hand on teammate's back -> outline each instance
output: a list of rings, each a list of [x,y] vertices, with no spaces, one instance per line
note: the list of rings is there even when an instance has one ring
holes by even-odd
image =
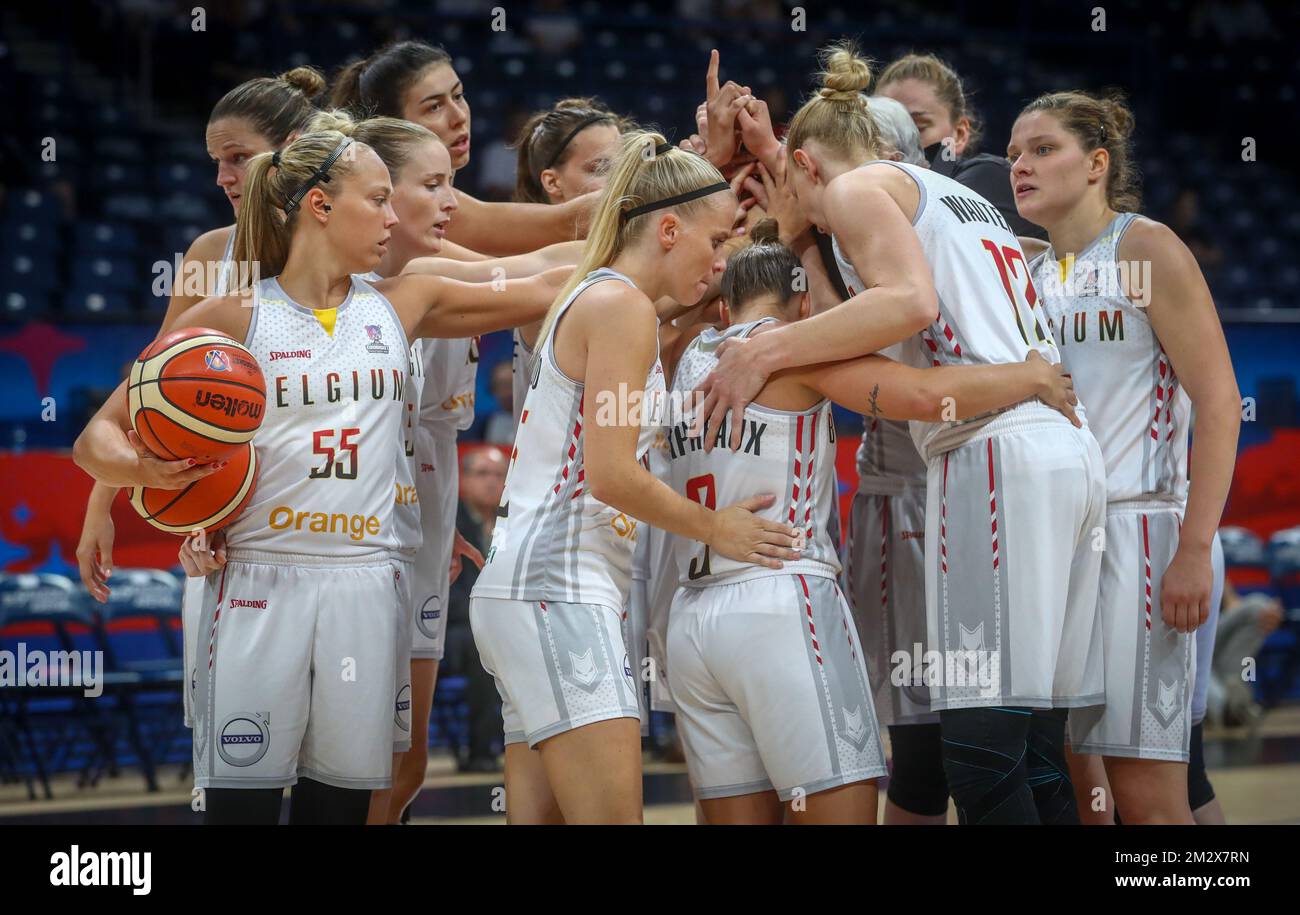
[[[772,506],[776,496],[764,493],[718,510],[714,513],[714,533],[707,542],[718,554],[734,560],[752,563],[775,569],[782,568],[782,560],[800,560],[803,543],[802,532],[788,525],[763,518],[753,512]]]
[[[1072,376],[1064,370],[1063,365],[1050,363],[1036,350],[1031,349],[1024,360],[1033,366],[1040,377],[1038,388],[1040,392],[1038,396],[1041,401],[1064,415],[1076,427],[1083,426],[1074,409],[1078,402]]]
[[[705,451],[711,451],[716,441],[716,431],[704,432],[703,423],[707,422],[707,430],[718,430],[726,420],[728,412],[739,418],[762,389],[768,378],[754,360],[745,354],[753,348],[753,340],[733,337],[722,341],[717,350],[718,361],[714,369],[704,380],[696,390],[704,396],[703,404],[695,416],[692,435],[704,435]],[[740,448],[743,423],[736,422],[730,430],[729,440],[723,444],[733,451]]]

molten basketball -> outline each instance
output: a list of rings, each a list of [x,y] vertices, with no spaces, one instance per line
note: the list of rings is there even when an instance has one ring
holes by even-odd
[[[254,491],[258,469],[256,452],[252,443],[245,443],[228,458],[227,466],[178,490],[137,487],[129,489],[129,500],[136,512],[154,527],[169,533],[187,535],[200,528],[210,533],[228,525],[240,515]]]
[[[146,347],[132,367],[128,388],[129,410],[133,427],[149,450],[166,461],[193,458],[202,463],[225,459],[250,440],[262,423],[265,405],[265,384],[262,372],[254,356],[238,342],[221,333],[205,328],[188,328],[171,333]]]

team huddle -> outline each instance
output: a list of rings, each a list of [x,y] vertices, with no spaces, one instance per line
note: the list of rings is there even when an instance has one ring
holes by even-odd
[[[1235,459],[1239,397],[1213,302],[1190,252],[1165,226],[1138,215],[1129,113],[1121,99],[1068,91],[1043,95],[1022,108],[1001,157],[967,153],[974,133],[957,74],[931,55],[907,55],[876,75],[850,42],[825,49],[821,83],[782,131],[747,85],[720,81],[713,52],[695,134],[675,145],[590,98],[565,99],[531,117],[519,137],[515,202],[485,203],[453,187],[471,152],[466,92],[445,50],[406,40],[343,68],[322,107],[323,76],[306,67],[240,84],[213,107],[205,138],[236,220],[195,240],[186,262],[220,262],[217,289],[176,289],[159,335],[199,327],[242,343],[266,377],[266,414],[255,434],[257,487],[229,527],[184,539],[186,710],[207,823],[275,823],[290,785],[290,823],[398,823],[424,782],[431,703],[446,630],[449,586],[465,560],[481,566],[469,603],[474,642],[503,702],[506,816],[511,823],[641,822],[642,740],[651,710],[675,713],[699,821],[709,823],[877,823],[879,778],[889,775],[884,823],[944,823],[951,798],[962,823],[1187,822],[1196,799],[1197,632],[1215,601],[1212,550]],[[457,434],[472,423],[478,334],[513,330],[515,438],[489,550],[482,556],[456,532]],[[134,431],[125,382],[78,437],[75,459],[95,479],[79,556],[90,593],[107,598],[113,498],[120,487],[184,490],[225,466],[159,458]],[[841,545],[833,404],[864,415],[857,490]],[[1196,404],[1196,487],[1187,486],[1192,405]]]

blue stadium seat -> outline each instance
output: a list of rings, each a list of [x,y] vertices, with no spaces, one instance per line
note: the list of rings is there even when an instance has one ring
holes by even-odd
[[[49,292],[55,290],[60,285],[56,259],[48,253],[38,254],[6,254],[0,269],[0,276],[4,276],[4,285],[10,290],[26,292]]]
[[[51,255],[58,256],[62,243],[57,225],[33,221],[18,216],[7,219],[0,228],[0,247],[6,254]]]
[[[62,221],[62,211],[58,200],[51,195],[34,189],[14,191],[7,195],[4,210],[4,222],[24,222],[47,227],[55,226]]]
[[[36,292],[30,292],[10,291],[5,293],[0,306],[4,319],[11,321],[21,321],[48,318],[51,313],[51,297],[47,294]]]
[[[79,222],[75,230],[75,246],[80,256],[128,255],[135,253],[139,244],[138,234],[133,227],[125,223],[97,221],[95,222]]]
[[[103,292],[93,289],[75,288],[64,297],[63,313],[69,320],[92,319],[127,318],[135,316],[131,301],[127,294],[122,292]]]
[[[124,258],[103,256],[85,257],[78,256],[73,259],[74,264],[73,283],[76,288],[106,292],[117,292],[138,291],[140,281],[134,265],[131,261]]]

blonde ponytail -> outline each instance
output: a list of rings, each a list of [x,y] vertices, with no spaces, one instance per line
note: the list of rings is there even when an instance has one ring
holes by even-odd
[[[297,194],[302,193],[317,171],[349,139],[343,133],[331,130],[306,132],[279,152],[259,154],[251,159],[246,171],[243,195],[236,223],[233,258],[248,269],[255,263],[261,277],[276,276],[283,270],[298,213],[296,206],[286,215],[285,208]],[[333,179],[344,177],[351,172],[356,155],[344,154],[329,167],[328,174]]]
[[[544,320],[538,339],[545,340],[563,304],[590,272],[609,265],[666,210],[686,218],[708,204],[708,197],[700,197],[667,207],[625,216],[626,212],[643,205],[665,200],[725,182],[716,168],[702,157],[677,147],[669,147],[661,134],[648,131],[636,131],[624,135],[619,152],[611,167],[607,182],[594,208],[581,261],[555,299]]]
[[[854,42],[845,40],[824,48],[820,55],[823,68],[820,76],[824,86],[809,98],[792,119],[786,138],[788,154],[814,140],[838,158],[853,161],[878,157],[880,140],[863,91],[870,85],[872,75],[869,62],[861,56]]]

